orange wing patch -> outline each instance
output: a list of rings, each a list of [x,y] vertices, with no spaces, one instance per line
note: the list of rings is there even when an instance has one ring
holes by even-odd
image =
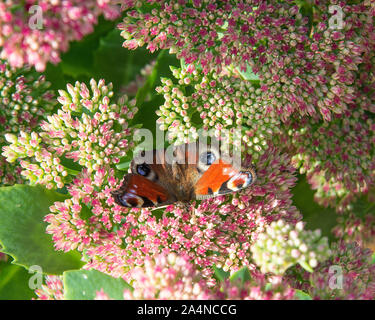
[[[237,174],[240,172],[234,169],[231,164],[226,163],[219,159],[210,166],[203,174],[196,184],[195,188],[195,192],[196,196],[204,196],[208,195],[217,194],[224,183],[228,181]]]
[[[169,193],[161,186],[154,182],[149,180],[142,176],[134,174],[129,174],[125,176],[125,177],[121,188],[113,192],[112,193],[116,202],[121,205],[129,207],[150,207],[155,206],[167,201],[169,198]]]

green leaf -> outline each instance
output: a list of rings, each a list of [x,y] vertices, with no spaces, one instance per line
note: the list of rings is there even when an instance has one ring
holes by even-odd
[[[31,290],[28,284],[29,280],[32,275],[28,273],[26,269],[20,266],[9,263],[11,262],[0,261],[0,300],[29,300],[36,297],[36,296],[33,290]]]
[[[139,110],[136,114],[131,123],[131,126],[133,126],[133,123],[142,123],[143,127],[142,128],[150,130],[154,133],[156,132],[156,122],[158,118],[156,114],[156,110],[158,110],[159,106],[163,104],[165,102],[164,101],[163,97],[158,95],[154,95],[150,101],[146,101],[140,106]],[[156,139],[156,134],[153,134],[154,138],[155,141]]]
[[[131,161],[125,161],[127,162],[122,162],[117,165],[116,166],[117,169],[120,170],[124,171],[128,171],[129,167],[130,167]]]
[[[358,217],[364,221],[366,216],[370,214],[373,214],[375,207],[375,203],[371,198],[370,199],[368,194],[362,194],[361,196],[356,199],[356,201],[352,201],[350,205],[351,209],[352,212]]]
[[[143,87],[139,88],[136,95],[136,100],[138,105],[142,105],[148,95],[151,94],[151,91],[155,84],[158,73],[159,62],[165,53],[164,49],[163,51],[161,51],[159,55],[156,63],[151,74],[148,77]]]
[[[299,262],[299,264],[307,271],[311,273],[313,272],[313,270],[309,264],[303,261]]]
[[[52,240],[50,235],[46,234],[47,223],[43,221],[44,217],[49,213],[49,207],[56,201],[63,201],[66,197],[59,193],[44,188],[40,186],[18,185],[10,187],[4,187],[0,188],[0,244],[2,247],[2,252],[9,254],[14,258],[14,263],[28,268],[34,265],[40,266],[44,274],[62,274],[65,270],[78,269],[84,264],[80,260],[80,253],[73,251],[68,253],[64,253],[60,251],[55,251]]]
[[[300,300],[312,300],[311,296],[301,290],[296,289],[295,292],[295,299]]]
[[[114,29],[104,37],[100,39],[99,46],[94,52],[94,68],[99,78],[106,79],[106,82],[112,82],[114,85],[114,89],[115,93],[119,89],[121,84],[127,84],[132,77],[131,72],[135,70],[131,68],[133,57],[132,52],[125,50],[122,46],[123,39],[120,35],[120,29]]]
[[[56,65],[51,64],[53,63],[48,63],[46,69],[44,73],[46,77],[46,80],[50,82],[52,84],[51,85],[50,89],[57,90],[61,89],[66,87],[66,80],[64,75],[60,64]]]
[[[253,72],[252,68],[247,63],[247,67],[246,71],[242,71],[239,67],[236,68],[237,70],[245,80],[257,82],[259,82],[259,76]]]
[[[131,125],[139,123],[142,123],[144,128],[148,129],[155,133],[157,116],[155,112],[164,102],[164,99],[162,95],[156,94],[155,88],[161,84],[161,78],[174,78],[170,67],[172,66],[179,67],[179,62],[174,55],[170,55],[166,50],[162,50],[157,57],[155,65],[151,74],[146,81],[143,87],[139,88],[136,96],[137,104],[139,110],[132,121]]]
[[[106,80],[106,82],[112,82],[114,92],[117,93],[121,88],[123,86],[134,80],[144,66],[149,63],[157,57],[157,53],[151,54],[144,46],[135,50],[127,50],[121,46],[124,40],[120,35],[121,31],[118,29],[114,29],[104,37],[100,38],[99,47],[93,52],[94,62],[93,69],[96,75],[96,78],[102,78]]]
[[[66,158],[65,156],[61,156],[60,159],[60,163],[68,173],[69,174],[74,176],[78,174],[82,171],[83,167],[76,162],[72,159]]]
[[[247,267],[244,267],[242,268],[236,272],[230,277],[230,281],[238,281],[238,280],[242,283],[246,282],[251,280],[251,275]]]
[[[120,278],[114,278],[104,273],[91,269],[93,270],[86,270],[70,271],[64,272],[63,278],[65,297],[68,300],[93,300],[95,297],[97,292],[102,289],[110,298],[118,300],[123,299],[123,294],[125,289],[132,290],[132,287]]]
[[[224,280],[229,279],[230,275],[230,272],[227,272],[222,269],[215,266],[213,266],[214,271],[214,275],[218,281],[219,280],[221,282],[226,281]]]
[[[304,175],[299,175],[297,185],[292,189],[293,197],[293,203],[299,210],[303,216],[303,220],[306,224],[305,229],[312,230],[321,229],[322,233],[322,236],[326,236],[330,241],[334,240],[334,236],[331,231],[333,227],[337,226],[337,218],[338,216],[333,208],[325,208],[321,206],[314,201],[314,193],[316,192],[311,189]]]
[[[69,51],[61,55],[61,61],[60,65],[65,75],[72,77],[74,83],[75,80],[87,82],[91,78],[95,78],[94,63],[94,52],[99,46],[100,38],[106,36],[106,34],[114,29],[118,21],[110,21],[106,20],[101,16],[98,23],[95,27],[93,32],[87,35],[81,41],[74,41],[70,43]]]

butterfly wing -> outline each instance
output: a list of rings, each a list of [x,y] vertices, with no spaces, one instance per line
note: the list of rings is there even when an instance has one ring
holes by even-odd
[[[122,206],[129,207],[158,207],[170,204],[177,201],[173,186],[174,182],[171,174],[172,166],[165,162],[164,148],[160,150],[151,150],[142,152],[134,158],[130,166],[131,173],[130,173],[125,176],[121,186],[118,190],[112,192],[112,195],[116,203]]]
[[[128,207],[158,207],[173,203],[177,201],[184,202],[188,202],[193,199],[204,199],[214,197],[220,195],[238,191],[247,187],[255,181],[256,175],[253,168],[245,168],[237,169],[231,165],[229,161],[224,157],[222,157],[218,151],[211,147],[198,150],[198,143],[175,146],[173,153],[175,157],[173,161],[166,161],[166,149],[148,151],[144,151],[140,156],[133,159],[131,166],[131,173],[126,175],[120,188],[112,193],[115,201],[120,205]],[[207,163],[207,161],[215,158],[214,162]],[[206,161],[200,161],[202,155]]]
[[[167,190],[160,185],[155,182],[148,179],[143,176],[136,174],[127,174],[124,178],[122,185],[119,189],[112,192],[112,195],[116,203],[122,206],[129,207],[135,207],[139,208],[146,207],[157,207],[172,203],[175,201],[170,195]]]
[[[196,199],[205,199],[229,193],[236,192],[245,188],[252,184],[256,179],[256,175],[253,168],[249,168],[238,170],[229,163],[222,159],[219,159],[211,164],[208,168],[202,175],[195,185],[195,195]]]
[[[139,171],[139,166],[146,162],[148,168],[146,178],[154,182],[165,189],[169,193],[170,201],[189,202],[194,198],[194,186],[200,175],[196,168],[197,159],[196,150],[196,143],[195,143],[172,146],[168,149],[162,149],[142,152],[144,153],[135,157],[131,165],[131,171],[133,174],[144,173],[143,170]]]

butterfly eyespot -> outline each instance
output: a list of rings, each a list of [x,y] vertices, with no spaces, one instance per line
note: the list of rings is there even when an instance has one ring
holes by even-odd
[[[243,189],[247,187],[253,183],[256,177],[252,173],[248,171],[249,172],[240,172],[236,175],[231,178],[226,184],[226,188],[232,191],[237,191]]]
[[[146,164],[140,164],[142,165],[137,165],[136,170],[138,174],[146,177],[150,174],[151,170],[149,166]]]
[[[198,162],[197,166],[198,172],[202,173],[204,172],[214,163],[220,158],[220,154],[219,153],[216,149],[211,146],[210,150],[203,150],[199,155]]]
[[[140,197],[136,195],[130,195],[126,194],[121,197],[119,197],[119,200],[123,206],[127,207],[136,208],[142,207],[144,203],[144,200]]]
[[[140,205],[139,203],[139,200],[135,198],[130,198],[128,199],[126,200],[128,201],[123,201],[123,204],[127,205],[125,206],[136,207]]]
[[[205,151],[207,152],[203,152],[200,156],[200,161],[205,165],[210,165],[216,161],[216,157],[214,153],[210,151]]]
[[[135,167],[136,173],[142,176],[143,176],[149,180],[153,181],[157,181],[158,180],[158,176],[157,175],[154,171],[148,164],[144,163],[142,164],[140,164]]]

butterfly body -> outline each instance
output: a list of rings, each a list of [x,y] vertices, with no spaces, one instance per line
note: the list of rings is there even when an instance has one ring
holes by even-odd
[[[252,167],[236,169],[227,159],[211,146],[201,148],[197,142],[174,147],[172,156],[168,154],[166,149],[145,151],[133,159],[130,167],[131,172],[125,176],[120,188],[112,192],[112,196],[117,204],[127,207],[157,207],[179,202],[187,203],[195,199],[205,199],[232,192],[236,192],[249,186],[256,180],[256,174]]]

